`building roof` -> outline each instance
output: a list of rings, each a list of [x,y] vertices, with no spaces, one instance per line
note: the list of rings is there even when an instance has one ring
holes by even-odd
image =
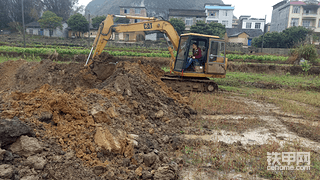
[[[230,28],[226,28],[226,30],[228,37],[236,37],[241,34],[244,33],[248,34],[250,38],[259,37],[257,36],[263,35],[263,33],[261,29],[246,29]]]
[[[209,5],[205,6],[205,9],[216,10],[234,10],[234,7],[230,6],[207,6]]]
[[[222,0],[196,0],[198,1],[190,0],[120,0],[92,0],[87,6],[85,12],[94,15],[120,14],[120,6],[144,6],[147,10],[147,17],[158,17],[162,16],[164,19],[168,19],[169,9],[175,8],[184,9],[192,9],[203,10],[205,3],[213,3],[224,4]]]
[[[169,16],[189,16],[196,17],[194,16],[201,17],[206,17],[205,11],[203,10],[194,10],[178,9],[169,9]]]
[[[35,21],[36,22],[32,22],[25,25],[27,27],[40,27],[40,24],[39,23]]]
[[[145,6],[118,6],[121,8],[145,8]]]
[[[221,37],[218,36],[208,35],[196,33],[188,33],[184,34],[181,34],[181,36],[197,36],[206,37],[219,39]]]

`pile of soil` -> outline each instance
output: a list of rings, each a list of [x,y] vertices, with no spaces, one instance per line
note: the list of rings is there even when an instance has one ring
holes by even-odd
[[[171,161],[167,154],[168,150],[177,150],[181,144],[177,135],[189,122],[194,120],[196,112],[189,106],[187,98],[169,88],[159,78],[165,73],[158,67],[151,66],[140,61],[134,62],[130,60],[116,58],[103,53],[90,67],[85,67],[81,64],[74,63],[66,64],[57,64],[48,60],[37,63],[32,63],[23,61],[7,62],[0,65],[0,73],[4,74],[5,78],[1,78],[0,83],[1,117],[10,119],[18,117],[22,121],[32,125],[37,137],[45,142],[55,142],[66,152],[73,152],[77,158],[81,159],[84,165],[94,170],[97,175],[106,179],[133,179],[141,177],[145,179],[177,179],[177,165]]]

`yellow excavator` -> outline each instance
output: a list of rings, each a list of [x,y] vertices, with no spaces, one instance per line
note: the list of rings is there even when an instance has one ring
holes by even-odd
[[[227,58],[225,57],[226,45],[225,41],[217,36],[215,36],[193,33],[182,34],[179,36],[170,22],[153,17],[126,16],[118,15],[108,15],[104,21],[100,25],[98,32],[87,60],[86,65],[90,62],[90,58],[94,61],[95,57],[101,54],[108,41],[114,32],[118,33],[146,31],[159,31],[163,33],[167,41],[166,35],[172,44],[175,51],[178,51],[175,58],[173,50],[170,46],[168,40],[167,42],[169,51],[171,55],[170,70],[170,75],[167,75],[161,78],[168,86],[179,92],[186,91],[211,92],[219,89],[218,86],[211,78],[225,78],[227,66]],[[193,64],[193,68],[185,69],[189,57],[192,53],[192,46],[195,42],[202,51],[202,57],[198,61]],[[141,22],[129,24],[122,24],[114,25],[114,19],[116,17],[120,18],[135,19],[140,19]]]

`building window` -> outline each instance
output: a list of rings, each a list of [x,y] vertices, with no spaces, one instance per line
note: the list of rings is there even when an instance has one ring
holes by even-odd
[[[185,18],[185,24],[188,26],[192,26],[193,24],[193,18]]]
[[[209,11],[208,13],[208,17],[209,16],[217,18],[218,16],[218,12],[216,11]]]
[[[223,24],[226,28],[228,25],[228,21],[223,20],[222,22],[222,26]]]
[[[248,23],[247,21],[246,25],[246,29],[251,29],[251,27],[252,23]]]
[[[261,23],[255,23],[255,29],[260,29],[261,27]]]
[[[299,15],[300,11],[300,6],[293,6],[293,10],[292,13],[298,13]]]
[[[49,35],[52,36],[53,34],[53,30],[49,30]]]
[[[141,13],[141,9],[140,8],[136,8],[135,10],[135,14],[140,14]]]
[[[223,13],[224,16],[228,16],[228,11],[226,9]]]
[[[309,20],[303,20],[303,26],[307,28],[310,27],[311,23],[311,21]]]
[[[33,29],[29,29],[29,34],[33,34]]]
[[[298,26],[299,24],[299,18],[292,18],[291,21],[291,26]]]
[[[130,9],[126,8],[125,7],[124,12],[125,14],[129,14],[130,13]]]

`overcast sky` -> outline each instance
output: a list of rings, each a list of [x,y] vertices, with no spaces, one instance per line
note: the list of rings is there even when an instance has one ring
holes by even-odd
[[[251,17],[256,18],[264,18],[266,14],[267,16],[267,22],[271,22],[272,6],[281,1],[283,0],[270,0],[266,1],[258,0],[224,0],[222,1],[226,4],[230,4],[235,7],[234,14],[238,19],[240,15],[251,15]],[[86,6],[91,0],[79,0],[79,3]]]

